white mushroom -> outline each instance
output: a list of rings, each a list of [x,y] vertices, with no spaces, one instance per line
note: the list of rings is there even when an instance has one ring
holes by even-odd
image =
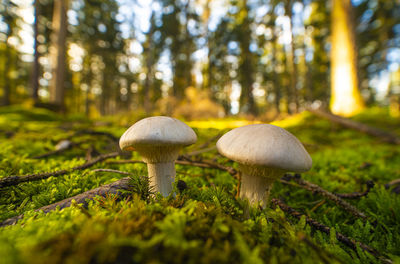
[[[249,201],[253,205],[260,204],[265,208],[268,202],[270,190],[274,181],[282,176],[286,171],[301,172],[308,171],[312,165],[312,160],[300,141],[294,136],[284,129],[270,124],[255,124],[234,129],[228,132],[219,139],[217,143],[217,150],[223,155],[239,163],[239,168],[241,172],[241,182],[240,197]]]
[[[176,175],[174,163],[178,156],[180,149],[188,145],[195,143],[197,139],[195,132],[188,126],[184,123],[174,118],[162,116],[144,118],[133,125],[121,136],[119,144],[121,149],[126,150],[136,150],[142,156],[143,160],[147,164],[150,188],[156,192],[160,192],[164,197],[169,195],[172,190],[172,185]]]

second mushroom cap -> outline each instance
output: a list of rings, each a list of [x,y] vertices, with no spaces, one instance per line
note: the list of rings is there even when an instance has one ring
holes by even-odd
[[[290,171],[299,172],[308,171],[312,165],[312,160],[311,158],[299,140],[285,129],[269,124],[255,124],[241,127],[232,130],[228,132],[219,139],[217,143],[217,150],[223,155],[233,160],[242,164],[251,165],[281,169],[285,171]]]

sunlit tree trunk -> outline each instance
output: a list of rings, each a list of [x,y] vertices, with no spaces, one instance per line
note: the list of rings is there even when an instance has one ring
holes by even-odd
[[[212,74],[211,59],[210,57],[211,53],[210,51],[212,47],[209,29],[210,17],[211,11],[210,6],[211,0],[205,0],[203,6],[204,10],[201,17],[201,20],[204,26],[203,38],[207,40],[205,46],[208,50],[207,59],[207,63],[204,64],[203,70],[203,74],[202,89],[206,90],[207,89],[211,89],[212,81]]]
[[[357,56],[355,43],[354,28],[351,13],[351,0],[333,0],[332,21],[332,40],[331,63],[331,99],[330,106],[333,113],[344,116],[351,116],[361,111],[364,107],[364,103],[358,88],[358,80],[356,60]]]
[[[66,42],[67,24],[67,20],[68,0],[54,0],[54,6],[52,28],[53,31],[51,41],[52,41],[50,53],[52,66],[52,78],[50,84],[50,101],[61,108],[63,107],[64,103],[64,86],[65,74]]]
[[[33,25],[34,37],[34,58],[32,68],[31,80],[32,98],[34,102],[38,101],[39,79],[39,57],[40,55],[38,49],[38,26],[39,10],[40,4],[39,0],[35,0],[34,5],[34,13],[35,21]]]

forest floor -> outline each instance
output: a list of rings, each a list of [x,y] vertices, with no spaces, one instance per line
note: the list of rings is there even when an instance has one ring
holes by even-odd
[[[400,147],[320,118],[307,112],[273,123],[287,129],[301,141],[312,156],[314,167],[299,178],[288,175],[275,183],[271,193],[271,206],[265,209],[255,208],[246,209],[246,203],[237,198],[237,165],[218,154],[214,147],[218,137],[233,127],[248,123],[242,120],[197,121],[187,122],[197,133],[199,141],[184,151],[181,164],[177,164],[176,195],[165,198],[151,196],[147,188],[146,167],[143,163],[128,163],[124,160],[141,160],[136,153],[116,153],[119,138],[128,127],[141,117],[135,116],[120,116],[91,121],[78,117],[62,117],[44,110],[9,107],[0,109],[0,179],[14,175],[36,174],[64,170],[56,176],[42,175],[40,180],[15,183],[15,178],[10,180],[12,186],[0,186],[0,222],[22,214],[25,216],[15,224],[0,227],[0,263],[400,263],[400,187],[393,180],[400,179]],[[123,172],[129,173],[129,190],[92,199],[85,206],[72,202],[68,208],[53,210],[47,213],[34,210],[127,177]],[[386,109],[371,108],[353,119],[400,135],[400,121],[389,116]],[[330,193],[347,193],[362,192],[351,199]],[[92,162],[91,166],[79,166]]]

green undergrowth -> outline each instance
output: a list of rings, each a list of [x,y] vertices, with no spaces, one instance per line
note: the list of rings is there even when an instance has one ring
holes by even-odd
[[[25,213],[24,218],[15,225],[0,228],[0,263],[379,263],[378,259],[359,248],[353,251],[335,238],[336,231],[372,247],[395,262],[400,264],[400,195],[383,186],[390,181],[400,178],[400,147],[385,143],[380,140],[316,117],[308,113],[302,113],[289,122],[284,120],[276,123],[286,128],[301,140],[313,158],[313,167],[309,172],[302,174],[303,179],[315,183],[332,192],[345,193],[365,190],[367,181],[372,180],[376,185],[366,197],[348,201],[368,216],[368,220],[364,222],[321,196],[297,187],[276,182],[271,193],[271,197],[280,199],[303,214],[331,228],[331,234],[327,235],[307,225],[304,216],[300,221],[277,208],[258,209],[252,207],[249,212],[245,202],[236,198],[237,180],[224,171],[179,165],[175,165],[180,186],[175,186],[175,196],[164,198],[150,195],[147,188],[145,164],[111,164],[103,161],[83,171],[76,171],[60,176],[0,189],[0,221]],[[28,174],[70,168],[84,163],[89,149],[93,156],[118,150],[116,142],[107,136],[81,133],[76,131],[100,131],[109,133],[118,138],[126,129],[127,120],[114,120],[108,116],[106,123],[102,120],[90,121],[80,118],[61,117],[47,111],[14,107],[0,109],[0,177]],[[86,208],[78,205],[44,214],[33,210],[122,178],[127,176],[108,172],[93,172],[98,168],[108,168],[132,173],[132,191],[123,199],[113,195],[91,201]],[[390,117],[385,109],[373,108],[366,111],[353,119],[400,134],[400,121]],[[211,138],[230,129],[204,128],[204,121],[201,128],[194,128],[199,138],[198,142],[184,152],[196,150]],[[73,147],[57,155],[37,159],[33,158],[52,150],[56,144],[66,139],[77,144]],[[214,149],[202,154],[200,158],[213,160],[236,168],[237,165],[218,155]],[[140,117],[132,115],[130,124]],[[134,152],[130,158],[141,159]],[[213,140],[207,147],[215,145]]]

